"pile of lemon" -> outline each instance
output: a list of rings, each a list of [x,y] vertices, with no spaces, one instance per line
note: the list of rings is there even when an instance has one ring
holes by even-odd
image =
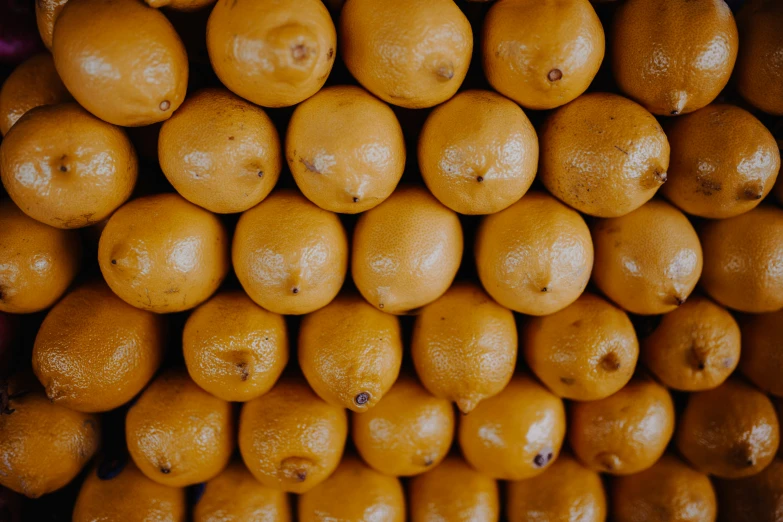
[[[776,128],[783,130],[783,1],[749,0],[736,13],[722,0],[621,0],[593,5],[587,0],[345,0],[37,0],[36,13],[45,51],[18,65],[0,89],[0,174],[5,191],[0,206],[0,508],[12,520],[34,520],[47,510],[47,500],[26,501],[72,486],[59,516],[77,521],[386,521],[770,522],[783,520],[783,460],[778,455],[783,395],[783,182]]]

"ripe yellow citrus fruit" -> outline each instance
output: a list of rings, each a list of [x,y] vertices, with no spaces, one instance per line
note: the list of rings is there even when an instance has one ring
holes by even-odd
[[[380,204],[393,192],[403,173],[406,156],[404,137],[399,122],[390,107],[358,86],[335,86],[323,89],[297,107],[289,123],[286,140],[286,155],[289,167],[297,184],[305,196],[323,209],[335,212],[352,214],[366,211]]]
[[[163,13],[137,0],[68,0],[58,17],[54,32],[52,50],[57,71],[73,97],[86,109],[107,122],[126,127],[147,125],[168,119],[184,100],[188,81],[188,60],[184,46],[173,26]]]
[[[256,104],[266,107],[281,107],[294,105],[312,96],[323,86],[333,66],[336,48],[336,32],[328,11],[320,0],[277,0],[253,1],[219,0],[213,9],[207,25],[206,44],[213,69],[223,84],[234,93]]]

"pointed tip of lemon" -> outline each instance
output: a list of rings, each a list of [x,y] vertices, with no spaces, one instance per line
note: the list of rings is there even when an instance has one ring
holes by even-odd
[[[306,481],[314,466],[314,464],[310,459],[299,457],[290,457],[283,460],[280,465],[279,472],[279,476],[286,481],[298,482],[300,483]]]
[[[458,408],[463,415],[467,415],[476,407],[480,400],[473,398],[459,398],[455,400]]]

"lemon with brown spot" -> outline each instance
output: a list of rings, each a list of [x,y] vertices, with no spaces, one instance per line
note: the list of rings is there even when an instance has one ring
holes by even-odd
[[[340,407],[330,405],[318,397],[302,379],[284,378],[268,393],[245,404],[242,409],[239,425],[239,448],[246,467],[263,486],[300,494],[312,489],[332,475],[341,460],[348,432],[348,423],[346,411]]]
[[[540,130],[540,178],[549,192],[568,205],[583,213],[599,217],[619,217],[636,209],[652,198],[666,181],[670,158],[670,146],[664,131],[653,115],[638,104],[621,96],[608,93],[589,93],[558,109],[547,118]]]
[[[632,380],[618,392],[601,400],[572,403],[569,414],[569,442],[575,454],[584,465],[598,472],[604,472],[614,475],[625,475],[638,473],[652,466],[663,454],[674,432],[675,414],[673,401],[668,390],[651,379],[640,378]]]
[[[459,444],[466,461],[477,470],[495,479],[510,480],[520,480],[540,475],[558,458],[566,430],[566,419],[565,408],[561,399],[554,395],[532,378],[524,375],[516,375],[500,393],[479,403],[471,413],[461,418],[458,430]]]
[[[189,374],[196,384],[213,395],[227,401],[244,402],[263,395],[272,388],[283,371],[289,359],[288,337],[284,318],[260,307],[241,291],[219,293],[193,311],[185,324],[183,332],[182,345],[185,362]]]
[[[690,299],[677,309],[664,315],[659,325],[642,343],[642,358],[645,364],[663,384],[674,389],[693,392],[717,387],[726,380],[745,356],[745,347],[740,351],[740,329],[736,321],[727,310],[705,297],[698,296]]]
[[[564,309],[544,317],[533,317],[525,324],[522,336],[525,356],[528,366],[545,385],[557,395],[563,398],[586,401],[602,399],[616,392],[626,385],[634,373],[639,352],[639,344],[632,324],[626,313],[595,294],[585,293],[572,304]]]
[[[685,212],[697,216],[716,219],[732,217],[754,209],[771,191],[777,177],[781,162],[777,144],[773,136],[761,122],[748,112],[738,107],[725,104],[713,104],[675,120],[667,128],[667,135],[672,147],[668,181],[661,190],[663,195]]]

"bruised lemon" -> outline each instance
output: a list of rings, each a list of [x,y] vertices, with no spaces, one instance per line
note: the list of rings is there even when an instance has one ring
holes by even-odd
[[[663,128],[650,113],[637,103],[618,95],[607,93],[589,93],[554,111],[545,121],[540,130],[540,150],[539,176],[544,185],[554,196],[580,212],[599,217],[617,217],[630,213],[652,198],[666,180],[670,159],[670,146]]]

